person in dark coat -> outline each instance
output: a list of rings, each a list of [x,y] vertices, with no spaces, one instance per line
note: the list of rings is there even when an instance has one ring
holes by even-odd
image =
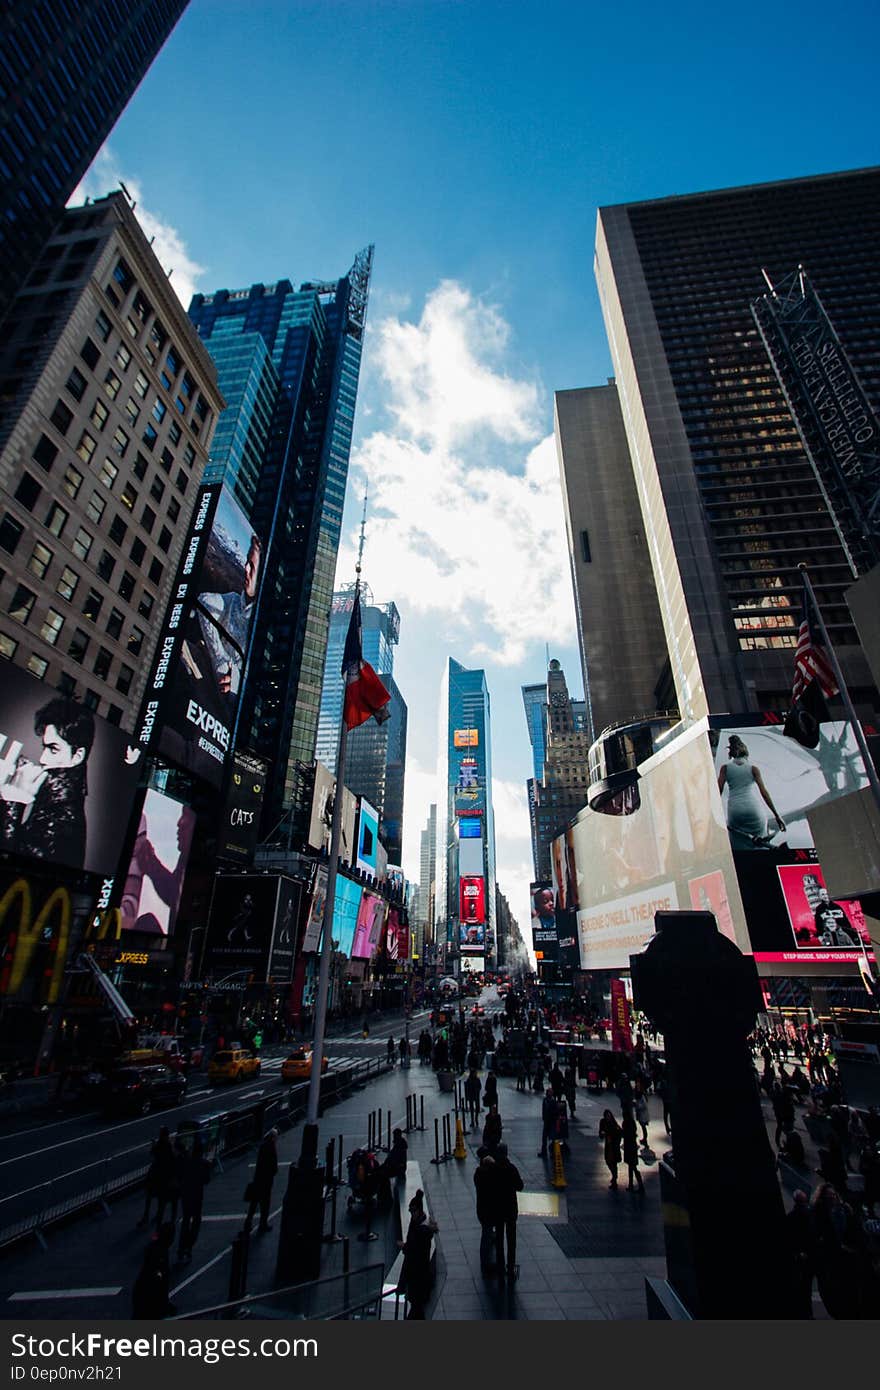
[[[211,1176],[211,1165],[205,1157],[200,1136],[196,1135],[189,1155],[184,1154],[179,1169],[181,1212],[181,1226],[178,1251],[178,1262],[187,1263],[192,1259],[192,1250],[197,1240],[201,1225],[204,1189]]]
[[[517,1193],[523,1190],[523,1180],[517,1168],[509,1159],[507,1145],[501,1142],[497,1150],[496,1168],[499,1202],[499,1218],[496,1225],[496,1260],[499,1277],[505,1270],[509,1281],[515,1280],[518,1272],[516,1261],[518,1208]],[[505,1254],[505,1236],[506,1240],[506,1259]]]
[[[486,1076],[483,1088],[483,1106],[488,1109],[492,1106],[498,1104],[497,1083],[497,1078],[495,1072],[491,1071]]]
[[[483,1129],[482,1142],[482,1149],[493,1155],[501,1141],[503,1127],[497,1104],[490,1107]]]
[[[564,1086],[564,1075],[556,1062],[549,1072],[548,1078],[553,1094],[554,1098],[557,1102],[561,1100]]]
[[[166,1207],[170,1202],[172,1209],[172,1224],[176,1219],[177,1195],[177,1159],[167,1126],[162,1126],[152,1149],[151,1160],[145,1184],[145,1207],[138,1225],[141,1229],[149,1224],[149,1216],[152,1200],[156,1199],[156,1230],[161,1227]]]
[[[396,1051],[394,1040],[392,1036],[389,1036],[386,1047],[387,1060],[389,1065],[393,1067],[395,1063]]]
[[[599,1136],[604,1142],[604,1160],[611,1174],[610,1188],[616,1189],[618,1185],[617,1175],[621,1157],[622,1130],[611,1110],[606,1108],[599,1126]]]
[[[556,1133],[559,1116],[559,1106],[553,1094],[552,1088],[548,1087],[542,1105],[542,1147],[537,1155],[546,1158],[548,1141],[552,1142],[556,1137]]]
[[[490,1277],[497,1272],[497,1266],[492,1263],[496,1245],[496,1227],[500,1219],[500,1197],[496,1163],[495,1158],[488,1154],[484,1154],[474,1174],[474,1183],[476,1191],[476,1214],[481,1227],[480,1258],[481,1272],[486,1277]]]
[[[635,1182],[641,1194],[644,1190],[643,1182],[639,1168],[639,1151],[636,1119],[632,1109],[628,1109],[624,1112],[621,1129],[623,1152],[623,1158],[628,1170],[628,1190],[632,1192]]]
[[[176,1308],[169,1300],[170,1275],[169,1264],[169,1253],[174,1237],[174,1227],[169,1223],[164,1223],[159,1229],[145,1250],[142,1266],[134,1283],[132,1294],[132,1316],[136,1319],[160,1320],[174,1315]]]
[[[808,1195],[802,1189],[794,1192],[793,1205],[785,1219],[787,1240],[795,1271],[795,1292],[799,1318],[813,1319],[812,1294],[816,1255],[814,1225],[810,1212]]]
[[[472,1068],[464,1084],[464,1093],[469,1112],[471,1127],[476,1129],[479,1123],[480,1105],[482,1086],[476,1070]]]
[[[622,1114],[634,1108],[634,1095],[632,1083],[628,1073],[624,1070],[618,1078],[615,1088],[616,1093],[620,1102]]]
[[[271,1230],[269,1215],[273,1182],[278,1171],[277,1142],[279,1131],[273,1127],[262,1140],[258,1151],[253,1181],[248,1184],[247,1197],[249,1204],[245,1225],[246,1230],[250,1231],[257,1206],[260,1208],[260,1224],[257,1232],[262,1234]]]
[[[563,1081],[563,1087],[569,1111],[572,1116],[576,1113],[576,1102],[577,1078],[574,1066],[570,1062],[565,1069]]]
[[[405,1178],[408,1160],[408,1143],[400,1128],[394,1128],[392,1142],[387,1156],[382,1166],[382,1172],[388,1177]]]
[[[428,1220],[424,1206],[424,1192],[419,1188],[409,1204],[410,1221],[405,1240],[399,1243],[404,1253],[399,1289],[404,1292],[409,1306],[406,1316],[406,1320],[424,1320],[426,1316],[425,1310],[432,1286],[431,1259],[431,1245],[438,1228],[434,1220]]]

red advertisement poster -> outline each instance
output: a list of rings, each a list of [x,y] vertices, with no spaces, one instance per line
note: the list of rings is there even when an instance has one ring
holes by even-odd
[[[617,1052],[631,1052],[633,1047],[630,1025],[629,1003],[626,996],[624,982],[620,979],[612,979],[610,983],[611,993],[611,1017],[612,1051]]]
[[[460,921],[462,928],[467,926],[484,924],[486,920],[484,878],[475,876],[463,876],[460,880]]]
[[[691,905],[697,911],[709,911],[715,916],[719,931],[736,943],[735,929],[723,872],[717,870],[688,880]]]
[[[863,945],[870,948],[870,938],[860,903],[856,901],[836,901],[830,898],[820,866],[816,862],[804,865],[779,865],[777,869],[797,951],[811,953],[804,958],[821,958],[828,953],[862,953]]]

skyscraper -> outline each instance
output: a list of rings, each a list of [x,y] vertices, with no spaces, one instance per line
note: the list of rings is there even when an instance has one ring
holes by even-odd
[[[428,819],[420,835],[419,911],[418,920],[422,935],[422,947],[436,940],[434,927],[437,831],[437,806],[433,803],[429,809]]]
[[[372,259],[372,247],[358,255],[349,273],[338,281],[302,283],[297,291],[290,281],[194,296],[189,313],[211,353],[216,339],[220,383],[232,376],[239,432],[220,434],[226,454],[223,470],[235,472],[238,497],[254,496],[249,516],[257,533],[270,539],[249,668],[238,720],[237,740],[270,762],[263,825],[276,826],[295,795],[298,765],[314,759],[335,569],[347,477]],[[261,384],[262,393],[244,389],[244,383]],[[269,357],[265,360],[255,337],[261,338]],[[246,342],[235,345],[236,330]]]
[[[65,693],[73,693],[106,718],[132,732],[146,684],[223,397],[218,390],[215,369],[121,191],[62,215],[38,262],[45,275],[19,293],[5,323],[0,362],[6,404],[0,430],[0,654]]]
[[[438,817],[437,884],[435,918],[438,933],[460,955],[462,970],[479,970],[495,946],[495,842],[492,797],[490,698],[483,669],[468,669],[450,657],[441,692],[441,774],[443,801]]]
[[[535,823],[535,867],[537,880],[550,880],[550,843],[587,803],[589,733],[577,727],[564,673],[558,660],[553,659],[549,664],[546,689],[546,746],[543,781],[536,786]]]
[[[0,302],[0,322],[32,269],[57,219],[186,6],[185,0],[48,0],[12,0],[0,10]]]
[[[699,717],[708,711],[773,709],[789,704],[799,613],[799,561],[808,561],[820,604],[855,698],[870,710],[876,695],[843,595],[855,576],[845,533],[811,464],[750,307],[768,288],[761,271],[776,285],[803,265],[874,408],[880,407],[880,342],[876,330],[880,288],[880,169],[876,168],[599,209],[596,244],[596,273],[678,706],[684,717]],[[617,612],[609,612],[605,631],[617,631]]]
[[[651,712],[658,704],[656,692],[666,661],[666,646],[616,386],[609,385],[555,393],[555,425],[583,676],[591,738],[596,738],[609,724]]]

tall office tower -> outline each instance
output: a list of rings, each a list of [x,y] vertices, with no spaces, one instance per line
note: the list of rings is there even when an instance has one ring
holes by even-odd
[[[547,734],[543,782],[538,784],[535,811],[537,849],[535,859],[537,880],[549,879],[551,872],[550,847],[552,840],[561,833],[587,802],[588,770],[588,755],[591,739],[587,731],[577,729],[564,673],[557,659],[549,663],[546,689],[547,711]]]
[[[826,622],[856,700],[873,710],[876,695],[843,595],[856,573],[848,557],[854,548],[802,444],[797,424],[759,333],[751,306],[767,289],[762,270],[776,286],[803,266],[876,413],[880,402],[880,339],[875,331],[880,303],[880,168],[599,209],[596,246],[596,273],[679,710],[686,719],[712,712],[788,707],[800,614],[798,562],[807,560]],[[608,622],[618,634],[617,611],[610,610]]]
[[[244,446],[230,442],[228,466],[240,459],[237,494],[254,493],[250,517],[257,533],[268,538],[263,581],[236,738],[270,763],[263,824],[276,826],[296,794],[298,765],[314,759],[337,552],[343,511],[372,260],[372,246],[357,256],[349,273],[338,281],[302,283],[297,291],[290,281],[194,296],[189,313],[211,353],[216,345],[221,388],[228,372],[263,382],[266,402],[274,389],[268,435],[253,398],[242,390],[239,417],[248,416],[254,447],[249,465],[244,463]],[[253,336],[262,338],[275,375],[270,374]],[[249,340],[235,356],[235,331]]]
[[[187,5],[185,0],[56,0],[7,0],[0,15],[0,321],[26,280],[65,205]]]
[[[616,386],[609,385],[555,393],[555,426],[587,712],[586,728],[593,740],[611,723],[653,711],[657,704],[655,692],[666,660],[666,646]]]
[[[533,762],[533,778],[538,781],[542,779],[546,740],[547,689],[545,683],[521,686]]]
[[[437,830],[437,804],[431,804],[426,824],[420,835],[419,919],[420,926],[423,930],[425,943],[432,943],[436,940],[434,926]]]
[[[75,694],[103,716],[133,730],[170,591],[223,400],[214,367],[121,192],[64,213],[39,259],[38,273],[16,299],[6,321],[0,355],[0,377],[6,402],[0,429],[0,653],[54,687]]]
[[[484,669],[468,669],[450,657],[444,676],[440,707],[442,728],[440,764],[443,801],[438,805],[437,880],[435,919],[439,934],[460,958],[462,970],[479,970],[483,968],[488,943],[495,940],[495,846],[491,762],[491,707]]]
[[[353,608],[354,588],[352,584],[334,592],[331,605],[326,660],[318,720],[315,756],[330,768],[335,768],[345,689],[342,673],[342,663],[346,638]],[[376,605],[368,585],[362,583],[360,588],[363,656],[380,676],[393,675],[394,647],[399,644],[400,616],[395,604]],[[352,736],[347,747],[352,748]]]

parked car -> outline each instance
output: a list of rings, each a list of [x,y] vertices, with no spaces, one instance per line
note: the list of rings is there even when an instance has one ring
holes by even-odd
[[[187,1081],[181,1074],[172,1072],[162,1065],[119,1068],[110,1074],[103,1092],[104,1108],[111,1112],[121,1112],[145,1115],[155,1108],[180,1104],[186,1095]]]
[[[208,1068],[208,1081],[212,1084],[224,1081],[232,1082],[259,1075],[261,1066],[260,1059],[244,1049],[227,1049],[214,1054]]]
[[[311,1075],[313,1049],[303,1047],[295,1050],[283,1062],[281,1070],[281,1078],[283,1082],[298,1080],[308,1080]],[[322,1059],[321,1070],[322,1074],[326,1073],[329,1064],[326,1055]]]

